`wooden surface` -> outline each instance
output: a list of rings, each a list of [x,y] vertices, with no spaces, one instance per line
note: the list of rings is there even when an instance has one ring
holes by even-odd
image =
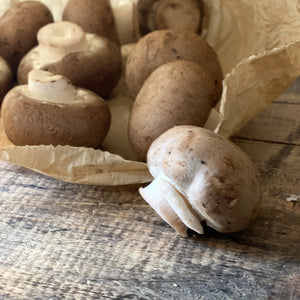
[[[206,229],[206,235],[200,236],[191,233],[188,238],[181,237],[162,221],[137,193],[135,187],[110,189],[94,186],[74,185],[49,178],[8,163],[0,162],[0,299],[212,299],[300,299],[300,201],[287,201],[300,196],[299,176],[300,156],[300,79],[288,91],[275,102],[267,107],[264,112],[249,123],[233,140],[238,145],[253,159],[260,173],[263,187],[263,204],[257,219],[249,228],[239,233],[225,235]]]

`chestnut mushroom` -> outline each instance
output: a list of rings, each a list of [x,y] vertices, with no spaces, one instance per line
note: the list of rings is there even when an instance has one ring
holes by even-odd
[[[11,70],[7,62],[0,56],[0,105],[6,93],[12,88],[13,84],[13,75]]]
[[[46,25],[39,30],[37,37],[39,44],[24,56],[20,63],[18,70],[18,80],[21,85],[27,83],[27,75],[33,69],[39,69],[62,75],[70,79],[73,84],[93,91],[102,97],[107,98],[118,82],[122,71],[122,57],[120,49],[111,41],[106,38],[90,33],[85,33],[80,26],[70,22],[64,21]]]
[[[23,85],[17,86],[8,92],[3,101],[1,112],[5,132],[9,140],[16,145],[62,145],[81,146],[97,148],[103,141],[109,129],[111,117],[107,103],[100,97],[94,93],[85,89],[75,88],[67,78],[40,70],[32,70],[29,74],[28,85]]]
[[[212,107],[217,103],[218,99],[217,91],[214,80],[210,73],[197,63],[188,61],[179,60],[165,64],[159,67],[149,76],[138,94],[133,106],[129,123],[129,138],[136,153],[141,159],[145,161],[147,152],[152,142],[165,131],[177,125],[186,125],[203,126],[208,118]]]
[[[85,32],[92,33],[102,36],[106,37],[112,41],[117,45],[121,44],[120,43],[116,27],[116,24],[114,16],[111,5],[109,0],[69,0],[65,8],[63,13],[62,20],[71,22],[76,24],[80,26]]]
[[[247,227],[257,214],[261,201],[261,189],[258,175],[250,158],[239,148],[229,141],[215,133],[199,127],[189,126],[177,126],[167,131],[154,141],[149,150],[147,160],[150,172],[154,178],[153,182],[145,188],[140,188],[139,191],[142,196],[166,222],[182,235],[186,237],[188,227],[202,235],[203,229],[201,222],[205,222],[209,226],[219,232],[226,233],[240,231]]]
[[[20,61],[25,54],[37,44],[36,35],[39,29],[46,24],[53,22],[53,17],[48,7],[41,3],[34,1],[25,1],[27,2],[13,3],[0,19],[0,55],[8,62],[12,69],[13,73],[16,73]]]
[[[207,42],[201,38],[198,34],[189,31],[175,30],[158,30],[152,32],[141,38],[129,56],[126,67],[126,80],[131,96],[135,99],[138,93],[145,81],[154,70],[165,63],[178,60],[183,60],[192,61],[198,63],[207,70],[212,73],[218,93],[218,97],[220,98],[222,93],[222,88],[223,74],[217,55]]]
[[[202,24],[203,14],[203,5],[202,0],[138,0],[137,4],[139,15],[141,31],[143,35],[155,30],[164,29],[177,29],[193,31],[193,32],[200,33]]]

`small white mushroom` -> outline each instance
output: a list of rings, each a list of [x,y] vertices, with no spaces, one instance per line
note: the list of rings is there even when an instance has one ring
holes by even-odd
[[[122,69],[122,58],[120,50],[114,43],[106,38],[90,33],[85,33],[80,26],[70,22],[64,21],[46,25],[39,30],[37,37],[39,44],[24,56],[20,63],[18,70],[18,80],[21,85],[27,83],[27,76],[30,71],[34,69],[39,69],[62,75],[70,79],[74,85],[88,89],[95,92],[103,98],[107,98],[117,83],[121,75]]]
[[[145,188],[139,190],[142,196],[156,211],[160,216],[182,235],[186,236],[188,227],[202,235],[203,231],[201,222],[205,222],[209,226],[218,231],[223,233],[239,231],[247,227],[257,214],[261,200],[261,190],[258,175],[250,158],[238,147],[224,138],[203,128],[191,126],[177,126],[167,131],[154,141],[149,150],[147,160],[150,172],[154,178],[153,182]]]
[[[9,140],[16,145],[62,145],[81,146],[97,148],[103,141],[109,129],[111,117],[107,103],[100,97],[92,92],[87,90],[74,87],[68,79],[60,75],[55,75],[51,73],[40,70],[32,70],[29,74],[28,85],[23,85],[17,86],[8,92],[4,98],[1,110],[5,132]]]

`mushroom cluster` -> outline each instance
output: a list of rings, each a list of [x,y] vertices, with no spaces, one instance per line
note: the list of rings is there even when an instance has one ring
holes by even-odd
[[[98,148],[102,143],[110,127],[111,117],[109,108],[106,102],[120,78],[122,71],[122,58],[118,34],[113,12],[109,0],[103,1],[88,0],[79,2],[71,0],[63,3],[64,11],[61,18],[56,16],[55,21],[49,8],[44,4],[37,1],[12,1],[10,6],[5,7],[5,12],[0,17],[0,89],[1,115],[6,134],[10,141],[17,145],[36,145],[43,144],[81,146]],[[54,6],[50,3],[49,7],[53,10]],[[18,85],[11,90],[14,84]]]
[[[232,143],[210,131],[200,128],[205,124],[212,109],[220,100],[222,93],[223,72],[216,53],[200,35],[206,10],[201,0],[65,0],[60,2],[60,15],[53,18],[54,2],[48,7],[38,1],[22,1],[16,0],[0,18],[0,89],[1,117],[7,137],[16,145],[66,145],[98,148],[105,145],[104,140],[110,128],[112,117],[109,107],[127,107],[122,113],[130,118],[128,128],[128,139],[135,151],[134,155],[147,162],[154,179],[150,185],[139,190],[141,195],[158,213],[165,220],[181,234],[186,236],[188,228],[203,234],[202,222],[221,232],[232,232],[244,229],[256,215],[260,204],[261,194],[258,176],[249,157]],[[110,101],[111,96],[125,86],[132,100],[120,102]],[[135,43],[131,52],[120,46],[130,43]],[[122,65],[126,59],[125,70]],[[49,0],[39,0],[45,3]]]
[[[137,154],[142,160],[146,160],[146,154],[151,144],[160,134],[176,125],[189,125],[204,126],[211,110],[218,102],[222,93],[222,86],[223,74],[216,52],[199,35],[193,32],[180,30],[156,30],[143,37],[137,44],[127,60],[126,71],[126,81],[130,92],[135,101],[133,106],[129,124],[129,134],[130,140]]]
[[[53,73],[62,75],[70,79],[73,84],[93,91],[104,98],[108,97],[120,78],[122,69],[122,58],[120,50],[114,43],[105,37],[90,33],[85,33],[79,25],[66,21],[62,21],[49,24],[41,28],[38,32],[37,37],[39,44],[27,53],[22,59],[19,65],[18,72],[18,80],[21,85],[27,83],[27,75],[33,69],[45,70]]]

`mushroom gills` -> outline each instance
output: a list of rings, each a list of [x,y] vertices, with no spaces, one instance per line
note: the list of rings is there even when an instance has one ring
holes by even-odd
[[[153,180],[147,187],[139,189],[139,192],[148,204],[171,226],[180,234],[187,237],[187,229],[189,228],[200,234],[204,234],[203,228],[201,224],[201,218],[194,212],[192,208],[187,205],[188,200],[186,198],[172,183],[168,177],[164,175],[160,175]]]

